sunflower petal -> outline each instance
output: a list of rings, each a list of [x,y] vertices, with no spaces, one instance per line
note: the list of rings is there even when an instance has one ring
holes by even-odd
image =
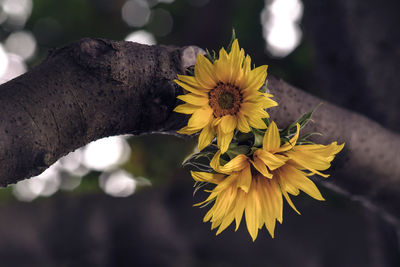
[[[175,79],[174,82],[178,84],[180,86],[187,91],[188,91],[197,95],[204,96],[206,97],[207,96],[207,92],[208,90],[203,89],[195,87],[194,87],[179,80]]]
[[[252,177],[250,165],[247,165],[240,173],[237,182],[237,186],[243,190],[244,192],[248,193],[249,191],[252,180]]]
[[[193,114],[197,109],[198,111],[199,107],[191,104],[186,103],[184,104],[178,105],[173,111],[178,113],[189,114]]]
[[[211,123],[204,127],[199,136],[198,147],[199,151],[203,150],[206,147],[210,144],[213,139],[215,135],[215,132],[211,124]]]
[[[246,118],[245,117],[240,111],[237,115],[237,129],[242,132],[245,133],[247,133],[251,131],[251,130]]]
[[[237,120],[235,116],[229,115],[227,115],[222,117],[221,122],[219,126],[222,132],[225,134],[232,132],[233,132],[237,125]]]
[[[218,125],[217,130],[217,144],[220,149],[222,153],[224,153],[228,150],[229,146],[230,143],[233,138],[234,131],[233,133],[233,131],[226,133],[224,133],[221,129],[220,125]]]
[[[265,151],[274,152],[278,150],[280,146],[281,141],[280,140],[280,136],[279,131],[275,122],[273,121],[272,121],[267,130],[263,138],[263,148]]]
[[[283,152],[292,149],[295,145],[299,136],[300,126],[298,122],[296,125],[297,128],[296,133],[291,139],[278,149],[279,152]]]
[[[196,129],[199,130],[203,128],[212,121],[212,109],[208,107],[204,107],[206,108],[197,109],[199,110],[195,111],[191,117],[188,122],[188,127],[192,129]]]
[[[211,183],[218,184],[227,176],[223,174],[209,173],[205,172],[201,172],[191,171],[191,175],[195,181],[202,182],[206,182]]]
[[[204,96],[197,95],[192,93],[190,93],[186,94],[177,96],[177,98],[190,104],[197,106],[203,106],[208,105],[209,102],[208,97]]]
[[[271,153],[261,149],[258,149],[255,153],[256,157],[263,161],[265,165],[267,165],[270,170],[274,170],[284,165],[287,159],[284,157],[279,157]]]
[[[200,86],[206,89],[211,89],[215,87],[217,79],[216,80],[214,67],[212,63],[200,53],[198,53],[198,54],[195,67],[195,77]]]

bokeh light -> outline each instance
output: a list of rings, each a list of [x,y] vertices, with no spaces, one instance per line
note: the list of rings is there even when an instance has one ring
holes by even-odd
[[[25,31],[16,31],[18,32],[14,32],[9,35],[5,42],[5,47],[8,52],[16,54],[20,56],[23,60],[27,60],[31,58],[34,54],[36,50],[36,42],[35,38],[32,33]]]
[[[130,153],[130,147],[124,137],[118,136],[100,139],[90,143],[84,148],[83,159],[83,164],[88,168],[100,171],[103,171],[111,168],[128,160]]]
[[[20,181],[15,185],[13,187],[13,193],[18,200],[23,201],[31,201],[40,196],[50,196],[57,192],[59,188],[61,182],[60,177],[58,171],[58,165],[54,164],[40,175],[27,180]]]
[[[150,15],[151,12],[148,3],[145,1],[133,0],[129,0],[123,5],[122,10],[122,18],[129,26],[136,27],[141,27],[145,25],[149,21]]]
[[[3,11],[7,14],[7,18],[6,22],[9,27],[14,28],[22,28],[25,24],[27,20],[30,16],[32,11],[33,5],[33,4],[32,0],[3,0],[2,2],[0,1]]]
[[[277,57],[284,57],[291,53],[299,44],[301,39],[302,33],[298,23],[299,23],[303,13],[303,6],[300,0],[265,0],[265,7],[261,14],[261,21],[263,28],[263,35],[266,42],[266,48],[271,55]]]
[[[125,37],[125,41],[137,42],[138,43],[150,45],[155,45],[156,43],[156,39],[155,41],[154,35],[147,31],[143,30],[139,30],[131,33],[127,36]]]
[[[1,82],[1,77],[3,76],[7,69],[8,65],[8,57],[6,52],[1,44],[0,45],[0,80]]]
[[[137,184],[136,181],[131,174],[123,170],[117,170],[110,173],[105,172],[100,175],[99,180],[100,187],[104,190],[104,192],[112,196],[117,197],[126,197],[133,194],[135,192]]]
[[[150,28],[152,32],[153,33],[157,36],[161,36],[162,37],[167,35],[172,31],[173,25],[173,19],[169,11],[160,8],[152,11],[151,17],[150,22],[151,20]]]
[[[8,81],[26,72],[27,68],[27,67],[22,57],[19,57],[21,56],[10,53],[6,53],[7,59],[5,62],[7,62],[6,68],[2,75],[0,77],[0,84]],[[0,62],[0,66],[4,63],[2,62],[1,64]],[[2,57],[1,54],[0,57]]]

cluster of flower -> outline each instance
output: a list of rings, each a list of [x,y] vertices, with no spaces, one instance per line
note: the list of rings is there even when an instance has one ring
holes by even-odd
[[[283,197],[295,211],[299,213],[288,195],[298,195],[300,190],[318,200],[324,200],[316,186],[308,177],[314,175],[329,176],[320,172],[328,169],[336,154],[342,150],[344,144],[340,145],[335,142],[328,145],[315,144],[307,140],[307,136],[299,136],[300,129],[309,121],[313,110],[285,129],[279,130],[275,122],[269,122],[269,114],[264,110],[279,105],[271,99],[272,95],[265,93],[267,70],[267,65],[251,68],[251,59],[239,46],[237,39],[233,39],[227,50],[221,49],[218,56],[209,52],[204,56],[199,53],[192,75],[179,75],[175,82],[188,92],[177,97],[186,103],[177,106],[174,111],[191,115],[187,125],[177,132],[183,134],[194,134],[200,131],[198,144],[199,152],[189,157],[183,164],[195,167],[198,171],[191,171],[191,175],[196,182],[196,190],[206,185],[211,186],[207,191],[209,195],[207,199],[195,205],[203,206],[214,203],[204,218],[204,222],[211,221],[213,229],[218,227],[217,235],[235,221],[237,231],[244,213],[248,231],[254,241],[257,237],[258,230],[265,226],[273,238],[276,221],[282,223]]]

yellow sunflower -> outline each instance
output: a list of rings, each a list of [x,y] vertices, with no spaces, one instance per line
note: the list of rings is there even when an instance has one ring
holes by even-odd
[[[177,106],[173,111],[186,114],[192,114],[188,122],[187,126],[179,130],[178,133],[185,134],[193,134],[201,131],[198,144],[199,150],[205,148],[217,135],[217,144],[223,153],[225,153],[233,137],[235,128],[244,133],[251,131],[249,126],[260,129],[265,129],[266,126],[262,119],[270,117],[265,109],[270,107],[277,106],[276,102],[270,99],[271,95],[258,91],[264,85],[267,74],[267,66],[265,65],[252,69],[250,56],[244,54],[244,50],[239,48],[237,39],[233,41],[231,52],[228,54],[223,47],[219,53],[219,57],[213,64],[207,58],[200,54],[198,54],[193,76],[178,75],[178,79],[174,81],[189,93],[177,97],[186,103]]]
[[[218,173],[190,172],[195,181],[211,183],[217,185],[210,192],[210,194],[206,200],[195,205],[200,205],[214,201],[214,204],[205,216],[204,221],[210,221],[212,230],[218,226],[217,235],[225,229],[235,220],[237,230],[239,226],[244,212],[248,231],[254,241],[257,237],[258,230],[265,226],[273,238],[276,221],[282,223],[283,195],[292,208],[297,211],[288,194],[298,195],[300,190],[318,200],[324,200],[316,186],[308,177],[315,174],[325,177],[329,176],[318,171],[330,168],[330,163],[338,152],[343,148],[344,144],[338,146],[336,142],[326,145],[296,145],[299,133],[299,125],[297,125],[297,133],[292,139],[282,145],[278,129],[273,121],[264,136],[262,149],[255,150],[252,159],[244,155],[239,155],[224,165],[220,165],[221,150],[217,152],[213,158],[210,165]]]

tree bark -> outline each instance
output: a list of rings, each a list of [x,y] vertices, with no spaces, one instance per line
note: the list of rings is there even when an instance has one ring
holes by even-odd
[[[0,86],[0,163],[0,185],[5,186],[40,173],[62,156],[90,142],[103,137],[122,134],[139,134],[155,132],[167,132],[171,134],[185,124],[188,117],[172,112],[177,103],[176,96],[183,92],[173,81],[177,74],[183,73],[186,67],[194,64],[198,49],[194,47],[179,48],[162,46],[149,46],[128,42],[99,39],[83,39],[64,47],[52,51],[46,60],[25,74]],[[333,141],[346,142],[345,150],[339,156],[332,171],[334,178],[326,180],[329,185],[354,198],[362,197],[385,214],[392,222],[398,224],[400,219],[400,136],[385,129],[378,124],[360,115],[325,102],[316,112],[314,118],[315,122],[307,127],[310,131],[324,133],[315,140],[325,144]],[[280,127],[284,127],[323,101],[289,85],[283,81],[270,76],[268,86],[280,106],[270,110],[271,117]]]

